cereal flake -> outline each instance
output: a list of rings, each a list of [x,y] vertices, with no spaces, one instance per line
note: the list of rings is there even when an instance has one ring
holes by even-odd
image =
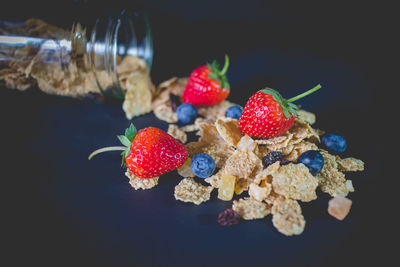
[[[243,219],[248,220],[259,219],[263,218],[269,214],[270,214],[271,210],[269,205],[265,203],[258,201],[254,199],[246,198],[242,199],[237,200],[239,201],[233,201],[233,204],[232,209],[242,217]]]
[[[274,173],[272,181],[272,185],[275,192],[284,196],[290,198],[303,201],[308,202],[317,198],[316,191],[318,184],[318,180],[310,173],[308,168],[303,164],[296,164],[290,163],[290,164],[282,166]]]
[[[288,236],[301,234],[303,232],[305,225],[305,220],[302,214],[302,211],[300,206],[296,200],[289,199],[285,198],[276,198],[273,204],[271,211],[273,215],[272,221],[274,226],[276,227],[278,231]]]
[[[142,189],[144,190],[149,189],[155,187],[158,183],[158,181],[159,177],[150,178],[148,179],[144,179],[137,177],[128,169],[127,170],[125,173],[125,175],[129,178],[129,182],[132,187],[136,190]]]
[[[175,138],[183,143],[186,143],[187,139],[187,134],[183,131],[177,126],[173,124],[170,124],[168,128],[168,134],[169,134]]]
[[[239,142],[243,135],[239,129],[238,126],[238,120],[231,118],[221,117],[216,120],[215,125],[216,128],[219,134],[228,144],[232,146],[236,146],[238,142]]]
[[[196,181],[192,178],[184,178],[175,188],[174,193],[175,199],[180,200],[184,202],[191,202],[197,205],[210,199],[210,194],[213,189],[213,187],[209,186],[204,186],[199,183],[195,182]]]

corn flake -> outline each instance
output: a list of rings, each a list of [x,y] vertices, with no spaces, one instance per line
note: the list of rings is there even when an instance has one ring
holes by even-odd
[[[127,171],[126,170],[125,175],[129,178],[129,182],[132,187],[136,190],[141,189],[145,190],[148,189],[155,187],[158,183],[158,181],[159,177],[157,177],[146,179],[139,178],[134,175],[128,168]]]
[[[270,206],[268,204],[258,201],[254,199],[246,198],[237,201],[233,201],[233,204],[232,209],[237,213],[244,219],[246,220],[261,219],[270,214],[271,210]]]
[[[272,188],[271,184],[268,183],[264,181],[262,181],[260,185],[258,185],[254,183],[250,184],[249,187],[248,192],[250,197],[258,201],[262,201],[266,199],[271,192]]]
[[[316,150],[319,148],[314,143],[303,140],[302,141],[298,143],[293,145],[293,149],[289,152],[291,153],[283,153],[286,154],[285,159],[293,162],[297,162],[298,157],[303,153],[309,150]],[[284,151],[287,152],[289,151]]]
[[[364,162],[358,159],[351,157],[346,158],[342,159],[341,158],[337,156],[336,158],[337,160],[339,170],[347,172],[348,171],[363,171],[364,169]]]
[[[213,189],[213,187],[209,186],[204,186],[199,183],[195,182],[196,181],[192,178],[185,178],[181,180],[181,181],[175,188],[174,193],[175,199],[180,200],[184,202],[191,202],[197,205],[210,199],[210,194]]]
[[[225,113],[227,109],[231,106],[236,105],[233,103],[225,100],[221,103],[217,105],[209,107],[208,106],[198,107],[198,114],[206,118],[206,119],[210,119],[214,121],[218,119],[220,117],[225,117]]]
[[[306,122],[311,125],[315,123],[316,121],[316,115],[313,113],[309,112],[301,109],[297,111],[299,121],[300,120]]]
[[[177,169],[178,174],[183,177],[187,178],[188,177],[195,177],[195,174],[192,172],[190,164],[191,163],[191,159],[189,156],[188,158],[182,166]]]
[[[346,185],[346,181],[344,173],[338,170],[338,164],[336,160],[336,157],[321,149],[320,151],[324,158],[324,164],[322,169],[316,176],[319,182],[319,186],[323,192],[327,193],[334,197],[335,196],[342,196],[344,197],[348,195],[349,191],[348,187]]]
[[[159,119],[165,121],[169,123],[176,123],[178,120],[176,113],[172,111],[172,109],[169,103],[168,102],[158,106],[153,109],[154,115]]]
[[[187,139],[187,136],[185,132],[181,130],[178,126],[171,124],[170,124],[168,128],[168,134],[169,134],[175,138],[183,143],[186,143]]]
[[[296,164],[290,163],[290,164],[282,166],[273,174],[272,185],[275,192],[284,196],[290,198],[303,201],[308,202],[317,198],[316,191],[317,186],[318,188],[318,180],[310,173],[308,168],[303,164]]]
[[[305,225],[305,220],[302,214],[302,211],[300,206],[296,200],[278,197],[273,203],[271,211],[273,215],[272,221],[274,226],[276,227],[278,231],[288,236],[301,234],[303,232]]]
[[[152,91],[150,86],[151,82],[146,79],[141,79],[132,75],[127,80],[126,85],[126,89],[125,98],[122,107],[125,112],[126,118],[130,120],[134,117],[151,112]]]
[[[252,138],[247,135],[244,135],[237,144],[237,149],[241,151],[248,152],[255,152],[256,147],[257,149],[257,144]]]
[[[232,146],[236,146],[238,142],[239,142],[243,135],[239,129],[238,126],[238,120],[232,118],[228,118],[222,117],[216,120],[215,125],[216,128],[219,134],[228,144]]]
[[[238,178],[245,178],[245,179],[249,178],[253,171],[257,165],[260,165],[261,160],[252,152],[244,152],[237,150],[226,160],[226,163],[223,169],[226,173],[230,174]]]

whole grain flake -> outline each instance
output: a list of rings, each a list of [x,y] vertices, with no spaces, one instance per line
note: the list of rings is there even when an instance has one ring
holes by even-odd
[[[243,198],[245,199],[240,199],[237,201],[233,201],[233,204],[232,209],[239,214],[242,218],[246,220],[261,219],[271,213],[271,210],[269,205],[263,202],[248,198]]]
[[[302,214],[301,208],[297,201],[291,199],[283,198],[277,198],[274,202],[271,211],[273,215],[272,221],[274,226],[276,227],[278,231],[288,236],[301,234],[303,232],[305,225],[305,220]]]
[[[201,203],[209,200],[210,198],[210,194],[213,189],[213,187],[209,186],[204,186],[199,183],[195,182],[196,181],[192,178],[185,178],[181,180],[181,181],[175,188],[174,193],[175,199],[185,202],[191,202],[197,205],[201,204]]]
[[[318,184],[318,180],[310,173],[308,168],[303,164],[296,164],[290,163],[290,164],[282,166],[273,174],[272,185],[275,192],[289,198],[303,201],[308,202],[317,198],[316,191]]]
[[[136,177],[128,168],[127,171],[126,170],[125,175],[129,178],[129,182],[132,187],[136,190],[143,189],[143,190],[150,189],[154,187],[158,184],[158,181],[159,177],[156,177],[148,179],[144,179]]]

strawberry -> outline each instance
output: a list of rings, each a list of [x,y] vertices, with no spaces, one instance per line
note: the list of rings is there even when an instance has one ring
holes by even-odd
[[[117,137],[124,146],[108,147],[99,149],[93,152],[89,157],[90,160],[96,154],[107,151],[122,150],[122,157],[123,163],[137,177],[145,179],[156,177],[178,168],[184,164],[188,156],[188,153],[184,145],[167,133],[155,127],[148,127],[137,131],[135,127],[131,124],[129,128],[125,132],[125,134]]]
[[[182,96],[183,102],[192,104],[196,106],[200,105],[209,106],[213,106],[218,104],[225,100],[228,96],[230,91],[230,86],[227,79],[226,75],[229,65],[229,60],[228,56],[225,56],[225,63],[222,69],[220,69],[219,65],[215,60],[210,64],[205,65],[197,67],[190,75]]]
[[[257,92],[251,96],[246,104],[240,117],[238,125],[242,133],[257,138],[271,138],[279,136],[289,130],[292,126],[297,115],[296,111],[300,108],[291,102],[293,102],[320,89],[322,85],[317,85],[317,86],[295,97],[286,100],[275,90],[268,88]]]

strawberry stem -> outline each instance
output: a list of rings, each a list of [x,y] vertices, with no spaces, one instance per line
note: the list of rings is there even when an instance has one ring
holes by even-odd
[[[96,155],[103,152],[112,151],[124,151],[128,148],[124,146],[114,146],[112,147],[106,147],[98,149],[94,151],[90,154],[88,158],[89,160],[95,156]]]
[[[321,87],[321,86],[319,83],[318,85],[311,89],[301,94],[291,98],[285,101],[288,103],[289,103],[293,102],[310,94],[320,89]]]
[[[223,67],[219,74],[219,76],[221,76],[225,75],[228,69],[229,65],[229,58],[226,54],[225,57],[225,62]]]

